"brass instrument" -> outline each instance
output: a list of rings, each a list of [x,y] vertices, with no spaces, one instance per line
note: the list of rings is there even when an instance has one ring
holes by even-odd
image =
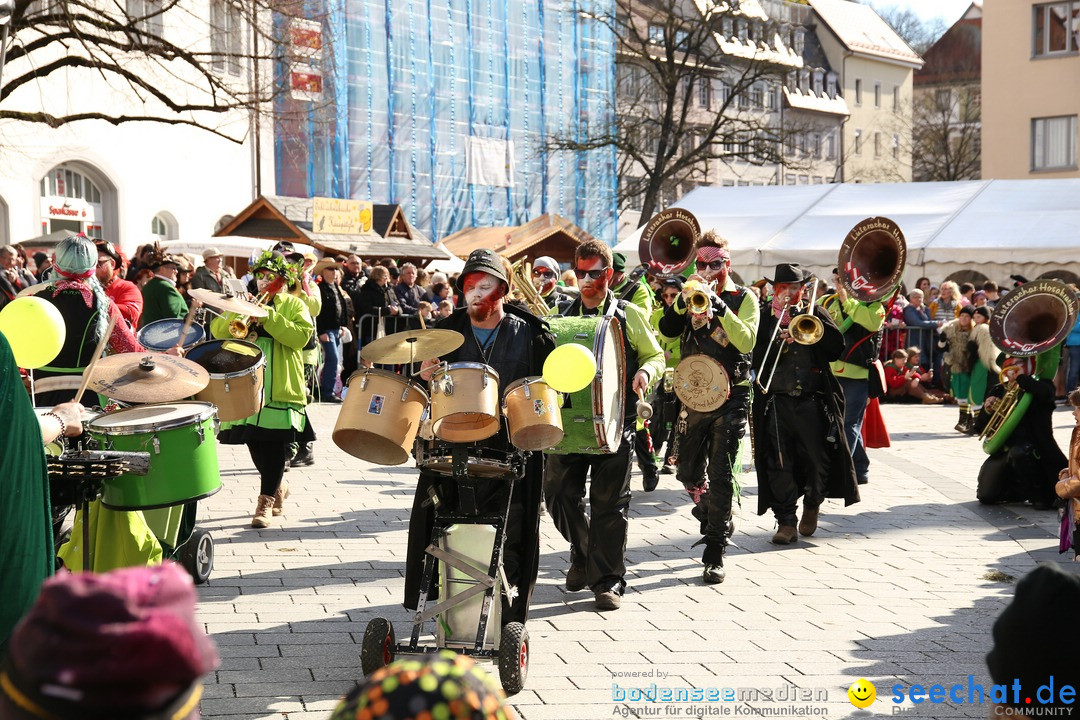
[[[699,222],[693,214],[681,208],[670,208],[653,216],[645,226],[639,240],[639,260],[645,271],[654,277],[664,279],[676,277],[692,264],[695,258],[696,245],[701,234]]]
[[[996,347],[1014,357],[1037,357],[1034,378],[1053,379],[1060,359],[1060,346],[1075,324],[1080,304],[1071,288],[1057,280],[1036,280],[1024,284],[1004,295],[995,307],[988,326],[991,339]],[[1020,389],[1017,381],[1008,382],[1005,394],[999,401],[985,427],[979,436],[983,441],[983,450],[989,454],[994,454],[1004,449],[1010,435],[1022,418],[1032,398]],[[1007,382],[1007,369],[1002,371],[1002,381]]]
[[[689,312],[696,314],[704,314],[708,312],[711,306],[711,301],[710,292],[713,288],[712,284],[706,285],[696,280],[691,280],[685,284],[684,289],[690,290],[686,298],[686,304]]]
[[[247,315],[236,318],[230,321],[228,329],[231,336],[238,339],[246,339],[251,332],[254,321],[258,319],[252,315]],[[270,295],[268,292],[263,292],[253,301],[256,305],[261,306],[265,305],[269,299]]]
[[[864,220],[856,225],[845,238],[840,249],[837,266],[840,283],[851,296],[862,302],[869,303],[879,301],[891,294],[900,284],[906,263],[906,241],[898,225],[890,219],[883,217],[872,217]]]
[[[540,317],[547,317],[553,314],[553,309],[548,307],[543,298],[532,283],[531,276],[532,268],[531,263],[522,258],[512,264],[510,289],[511,295],[525,303],[532,313]]]
[[[818,280],[813,278],[814,288],[808,304],[797,314],[791,314],[789,319],[788,330],[790,336],[793,341],[803,345],[811,345],[820,341],[824,334],[824,327],[822,321],[814,315],[813,309],[815,304],[818,285]],[[777,351],[767,378],[763,384],[761,380],[769,354],[767,350],[756,374],[758,385],[763,394],[767,394],[776,371],[784,346],[783,342],[776,342],[782,327],[783,313],[777,322],[767,348],[777,347]],[[785,308],[784,312],[788,312],[790,305]]]

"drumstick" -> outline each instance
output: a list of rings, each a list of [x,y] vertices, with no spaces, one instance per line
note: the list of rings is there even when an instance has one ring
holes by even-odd
[[[116,315],[110,314],[109,320],[104,335],[99,341],[89,364],[84,370],[80,387],[74,399],[74,403],[80,403],[83,396],[89,384],[93,370],[104,349],[110,338],[116,323]]]
[[[190,329],[194,320],[194,314],[201,303],[194,299],[190,308],[185,318],[178,341],[174,349],[182,349],[187,333]]]

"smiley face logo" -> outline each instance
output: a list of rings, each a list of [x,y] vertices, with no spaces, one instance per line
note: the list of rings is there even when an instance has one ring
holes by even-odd
[[[849,687],[848,692],[848,697],[853,706],[862,709],[869,707],[876,700],[876,690],[875,686],[864,678],[860,678]]]

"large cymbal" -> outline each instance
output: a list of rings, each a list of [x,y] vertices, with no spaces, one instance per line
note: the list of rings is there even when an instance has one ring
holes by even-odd
[[[363,359],[374,363],[387,364],[399,364],[420,361],[437,357],[457,349],[464,343],[464,336],[460,333],[452,330],[438,329],[418,329],[391,334],[367,344],[362,348],[360,354]]]
[[[176,356],[159,353],[144,352],[140,353],[124,353],[100,358],[95,365],[89,387],[102,395],[127,403],[171,402],[192,396],[206,387],[210,380],[208,371],[193,362]]]
[[[233,295],[227,295],[203,288],[189,289],[189,296],[210,306],[224,311],[236,313],[243,316],[262,318],[267,316],[268,312],[265,307]]]

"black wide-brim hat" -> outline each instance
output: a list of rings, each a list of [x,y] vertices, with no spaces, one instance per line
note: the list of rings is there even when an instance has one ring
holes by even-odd
[[[493,276],[500,280],[509,288],[509,282],[499,255],[488,249],[479,249],[473,251],[469,256],[456,282],[456,286],[459,291],[464,292],[464,281],[467,275],[473,272],[484,272]]]
[[[780,263],[776,267],[772,278],[767,277],[765,278],[771,285],[782,284],[802,284],[813,278],[812,274],[798,263]]]

